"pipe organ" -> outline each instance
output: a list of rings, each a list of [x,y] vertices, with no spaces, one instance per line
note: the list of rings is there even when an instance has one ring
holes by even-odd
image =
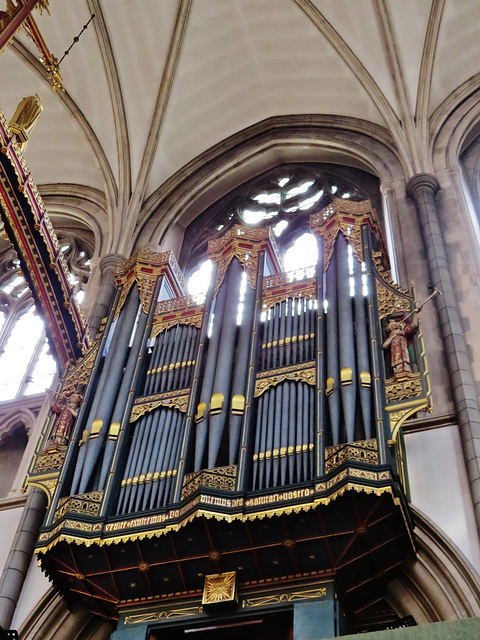
[[[320,592],[339,602],[346,628],[357,629],[365,617],[394,616],[382,599],[385,580],[393,575],[413,543],[405,495],[408,490],[402,459],[402,422],[416,411],[429,408],[430,395],[419,322],[406,318],[415,308],[413,296],[388,279],[388,263],[376,215],[368,202],[336,200],[310,218],[311,229],[319,244],[318,263],[300,273],[284,273],[274,237],[269,227],[234,226],[208,243],[208,254],[214,265],[214,282],[204,297],[187,295],[183,276],[172,254],[142,250],[117,270],[118,295],[101,333],[82,361],[71,367],[62,380],[60,395],[80,393],[83,398],[66,447],[50,444],[57,417],[52,414],[29,472],[29,482],[48,492],[49,510],[36,548],[43,569],[70,599],[78,598],[103,615],[119,615],[123,631],[133,629],[131,637],[144,637],[167,605],[199,622],[206,616],[221,615],[222,597],[240,612],[262,594],[261,610],[282,602],[275,595],[282,584],[290,595],[320,602]],[[394,365],[398,349],[409,350],[409,367]],[[235,597],[227,598],[227,583],[234,586]],[[226,588],[214,590],[215,579]],[[208,601],[210,586],[216,596]]]

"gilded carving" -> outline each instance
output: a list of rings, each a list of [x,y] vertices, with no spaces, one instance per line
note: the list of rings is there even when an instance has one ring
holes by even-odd
[[[54,519],[54,523],[61,519],[66,513],[70,513],[81,514],[93,517],[99,516],[103,496],[103,492],[99,491],[95,491],[90,493],[63,498],[59,501],[59,505],[55,513]]]
[[[175,608],[170,608],[167,610],[139,614],[129,615],[125,616],[125,625],[144,624],[156,622],[164,619],[168,619],[178,617],[186,617],[197,616],[203,613],[203,607],[199,606],[191,606],[187,607],[174,609]]]
[[[174,298],[157,302],[156,315],[160,315],[168,312],[172,313],[180,310],[191,309],[199,305],[197,295],[187,295]]]
[[[92,525],[84,522],[80,522],[71,520],[66,520],[64,523],[64,527],[66,527],[84,532],[90,532],[92,529]]]
[[[55,490],[58,480],[58,472],[50,472],[43,476],[32,476],[34,477],[27,476],[26,485],[29,486],[34,486],[39,488],[43,490],[47,496],[48,505],[50,505],[51,500]]]
[[[182,500],[197,491],[200,487],[205,488],[221,489],[227,491],[235,491],[236,473],[236,465],[229,466],[195,472],[185,475],[181,498]]]
[[[365,462],[371,464],[378,464],[378,459],[377,442],[375,438],[369,440],[359,441],[352,443],[327,447],[325,451],[325,455],[326,463],[325,467],[326,473],[329,473],[346,461]]]
[[[385,271],[382,261],[383,256],[381,252],[372,252],[373,261],[375,266],[376,285],[379,316],[381,319],[393,313],[403,313],[408,314],[411,310],[413,300],[410,295],[392,280]]]
[[[257,377],[254,396],[258,397],[271,387],[276,385],[286,380],[304,382],[315,387],[316,381],[316,370],[313,362],[309,362],[298,365],[294,365],[275,370],[260,373]]]
[[[115,310],[114,319],[117,318],[123,306],[132,286],[135,281],[133,277],[129,277],[120,283],[117,277],[117,285],[121,284],[123,285],[121,290],[120,297],[119,301]]]
[[[236,600],[236,572],[234,571],[218,574],[213,574],[205,576],[202,604],[206,606],[208,605],[228,602],[232,602]]]
[[[10,130],[16,137],[22,153],[29,139],[29,135],[39,118],[43,109],[42,101],[36,93],[35,95],[26,97],[19,103],[13,116],[9,123]]]
[[[217,264],[216,280],[213,295],[216,296],[231,260],[236,257],[244,267],[249,285],[252,289],[256,289],[256,283],[258,260],[258,253],[266,248],[268,243],[273,246],[275,242],[270,227],[246,227],[239,225],[233,225],[224,235],[208,242],[208,254],[212,261]]]
[[[53,448],[55,449],[46,450],[40,453],[39,453],[32,472],[32,475],[42,474],[51,471],[61,469],[66,455],[66,448],[59,449]]]
[[[181,392],[176,391],[150,396],[144,397],[137,399],[133,407],[130,419],[131,424],[146,413],[152,411],[161,406],[177,409],[182,412],[185,413],[187,409],[189,396],[189,389],[186,394],[184,389],[179,391]]]
[[[361,469],[357,469],[353,468],[354,469],[349,469],[349,474],[347,474],[351,477],[361,478],[369,480],[374,480],[374,481],[378,479],[378,474],[374,472]]]
[[[61,390],[62,395],[67,396],[77,391],[82,386],[86,385],[88,381],[97,356],[100,344],[100,339],[97,339],[95,342],[83,357],[77,361],[77,363],[69,369],[63,379]]]
[[[117,285],[122,287],[120,298],[115,311],[115,318],[117,317],[125,301],[132,285],[136,280],[139,290],[139,294],[143,312],[148,313],[157,278],[169,272],[173,275],[180,291],[186,290],[186,284],[181,271],[172,252],[157,252],[147,247],[135,254],[116,268],[115,275]]]
[[[417,397],[422,394],[422,388],[420,374],[418,373],[403,373],[402,376],[386,381],[386,389],[387,403],[391,403],[406,399]]]
[[[310,225],[313,232],[320,237],[324,237],[324,271],[328,268],[337,236],[340,231],[352,248],[355,256],[359,262],[363,262],[363,251],[361,233],[362,226],[367,225],[375,233],[379,246],[383,245],[376,217],[376,213],[369,200],[357,202],[341,199],[336,199],[319,212],[310,215]]]
[[[90,339],[82,309],[71,296],[71,290],[67,282],[68,267],[60,250],[60,246],[37,187],[31,178],[30,172],[14,139],[8,140],[8,126],[2,113],[0,113],[0,141],[2,153],[6,153],[18,179],[18,190],[23,192],[30,208],[35,222],[34,226],[48,252],[52,269],[58,264],[60,268],[58,278],[63,294],[63,303],[72,319],[79,345],[82,349],[89,346]],[[60,314],[50,280],[45,274],[45,268],[30,270],[34,287],[38,293],[50,334],[58,354],[65,353],[63,364],[66,364],[68,357],[75,357],[70,348],[70,342],[65,325],[58,322]],[[36,266],[43,263],[35,242],[30,242],[27,250],[25,236],[18,231],[30,233],[25,214],[18,204],[8,180],[3,175],[2,180],[5,196],[0,196],[0,203],[4,213],[9,222],[16,241],[21,249],[27,265]],[[54,312],[57,319],[51,319]]]
[[[145,313],[147,313],[153,296],[157,275],[155,274],[146,274],[139,271],[136,278],[139,291],[140,302]]]
[[[395,406],[393,411],[389,411],[388,406],[387,408],[390,424],[391,437],[394,441],[400,428],[407,419],[412,416],[420,410],[432,411],[428,403],[428,398],[421,398],[421,399],[404,403],[404,405],[400,404]]]
[[[303,298],[307,300],[314,300],[316,297],[316,289],[315,268],[313,268],[313,273],[308,276],[309,279],[301,282],[293,282],[287,279],[290,275],[287,273],[276,274],[272,276],[268,276],[264,278],[262,298],[262,309],[266,310],[283,301],[289,298],[298,299]],[[289,273],[295,274],[294,271]]]
[[[326,496],[314,495],[314,488],[286,492],[283,498],[273,494],[246,501],[245,507],[249,502],[264,509],[259,511],[255,510],[248,513],[230,513],[206,511],[202,508],[200,498],[208,496],[197,496],[178,510],[172,510],[168,513],[131,519],[121,523],[108,524],[94,523],[89,530],[98,532],[99,537],[86,539],[80,536],[74,537],[71,533],[61,534],[62,522],[49,532],[40,534],[39,541],[45,545],[37,550],[37,554],[42,554],[63,540],[80,544],[94,544],[101,546],[143,539],[147,537],[164,535],[168,531],[178,531],[197,517],[212,517],[219,521],[231,522],[236,520],[244,522],[278,515],[304,512],[322,505],[327,505],[346,493],[352,491],[380,496],[388,492],[396,504],[402,505],[393,493],[391,486],[386,486],[385,482],[391,483],[391,475],[388,470],[371,475],[375,482],[382,482],[381,486],[369,484],[350,482],[345,483]],[[315,483],[315,491],[324,491],[333,488],[335,484],[349,475],[346,470],[327,483]],[[209,496],[212,505],[220,501],[224,507],[237,507],[242,505],[241,499],[231,500]],[[102,532],[119,531],[118,535],[110,537],[99,536]],[[302,496],[308,501],[292,504],[289,500],[296,500]],[[142,532],[131,532],[132,527],[146,527]],[[183,513],[188,515],[182,519]],[[277,504],[283,500],[284,504]]]
[[[242,602],[242,608],[264,607],[270,605],[314,599],[321,599],[325,598],[327,594],[327,589],[324,587],[300,591],[296,591],[287,593],[268,595],[251,598],[245,598]]]
[[[196,296],[183,296],[185,297],[176,298],[158,303],[154,319],[151,333],[151,337],[154,337],[163,331],[177,324],[182,324],[191,325],[200,328],[203,320],[204,309],[204,305],[198,305],[198,301]]]

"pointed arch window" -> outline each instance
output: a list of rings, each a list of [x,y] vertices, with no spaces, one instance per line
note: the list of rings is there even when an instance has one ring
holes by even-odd
[[[48,349],[43,322],[36,312],[26,280],[13,262],[0,284],[0,402],[18,397],[42,392],[50,387],[56,370],[56,364]]]

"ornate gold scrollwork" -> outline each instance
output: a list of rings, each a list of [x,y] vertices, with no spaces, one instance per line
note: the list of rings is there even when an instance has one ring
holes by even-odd
[[[179,608],[175,609],[170,606],[167,610],[144,613],[132,615],[127,615],[125,618],[125,624],[127,625],[151,623],[166,619],[178,617],[182,617],[197,616],[203,613],[203,608],[200,606],[189,606],[187,607]]]
[[[32,472],[32,475],[42,474],[47,472],[61,469],[66,455],[66,446],[61,448],[56,448],[48,449],[39,453]]]
[[[245,598],[242,603],[242,608],[264,607],[265,606],[297,601],[315,599],[315,600],[325,598],[327,594],[326,587],[322,587],[318,588],[285,593],[261,596],[252,598]]]
[[[276,248],[274,237],[269,227],[248,228],[237,224],[231,227],[224,235],[208,242],[208,254],[212,261],[217,264],[217,271],[213,297],[216,296],[231,260],[236,257],[244,267],[249,285],[252,289],[256,289],[256,283],[258,260],[258,253],[266,249],[268,244]]]
[[[378,464],[378,456],[377,443],[376,439],[369,439],[371,440],[359,441],[347,444],[331,446],[326,448],[325,453],[326,464],[325,467],[326,473],[329,473],[346,461],[366,462],[370,464]]]
[[[191,325],[200,328],[203,320],[205,305],[199,305],[196,296],[184,296],[176,298],[158,303],[154,319],[151,333],[151,337],[154,337],[163,331],[177,324],[182,324]]]
[[[236,571],[231,571],[220,574],[213,574],[205,576],[202,604],[206,606],[213,604],[228,603],[234,602],[237,598],[236,585]]]
[[[222,467],[195,472],[185,475],[181,498],[182,500],[192,494],[201,487],[206,488],[221,489],[225,491],[235,491],[235,486],[236,474],[237,468],[235,464],[230,466]]]
[[[385,271],[382,261],[382,252],[372,252],[372,256],[375,268],[377,296],[379,315],[381,319],[393,313],[400,312],[407,314],[411,311],[413,301],[411,295],[394,282]]]
[[[141,304],[144,312],[147,313],[150,306],[156,281],[159,276],[170,273],[174,278],[177,289],[181,292],[186,291],[186,283],[172,251],[157,252],[147,247],[142,249],[116,268],[115,275],[117,285],[122,287],[121,295],[115,311],[115,318],[117,317],[134,282],[137,282]]]
[[[363,261],[363,251],[361,233],[362,225],[368,225],[375,235],[379,246],[383,248],[383,241],[379,229],[376,213],[369,200],[357,202],[341,199],[336,199],[321,211],[310,216],[310,225],[314,234],[320,237],[324,237],[324,271],[328,268],[337,236],[340,231],[352,248],[355,256],[359,262]]]
[[[283,301],[289,298],[296,299],[303,298],[307,300],[312,300],[316,298],[316,289],[315,268],[313,268],[313,272],[309,279],[298,282],[289,279],[289,273],[282,273],[266,276],[263,282],[262,305],[264,311]]]
[[[134,422],[143,415],[161,406],[177,409],[182,412],[185,413],[187,409],[189,394],[189,390],[183,390],[164,393],[146,397],[138,398],[134,404],[130,418],[130,423]]]
[[[104,492],[98,491],[71,497],[61,498],[55,514],[53,522],[55,523],[68,513],[82,514],[95,517],[99,515]]]
[[[265,372],[258,375],[256,383],[254,396],[258,397],[264,393],[269,388],[287,380],[302,382],[315,386],[316,382],[315,362],[309,362],[298,365],[294,365],[275,370]]]
[[[422,392],[421,378],[419,373],[411,373],[405,372],[401,376],[386,381],[386,389],[387,403],[395,402],[420,396]]]

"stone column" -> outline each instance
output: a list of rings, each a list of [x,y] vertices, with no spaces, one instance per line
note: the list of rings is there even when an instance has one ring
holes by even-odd
[[[99,266],[101,274],[100,284],[96,299],[89,318],[89,327],[92,338],[95,338],[100,328],[102,319],[107,316],[114,298],[116,289],[114,276],[116,267],[126,259],[119,254],[112,253],[106,255],[101,258]]]
[[[419,174],[411,178],[407,186],[407,194],[415,203],[419,219],[428,260],[430,280],[433,286],[438,288],[444,294],[435,298],[456,411],[476,519],[477,529],[480,535],[480,410],[467,348],[466,340],[461,321],[451,275],[447,260],[445,246],[440,227],[435,198],[439,185],[435,177],[428,174]]]
[[[47,497],[44,491],[38,488],[32,488],[26,502],[22,516],[3,571],[0,583],[0,628],[9,629],[19,599],[34,550],[34,546],[44,517],[47,504]]]

